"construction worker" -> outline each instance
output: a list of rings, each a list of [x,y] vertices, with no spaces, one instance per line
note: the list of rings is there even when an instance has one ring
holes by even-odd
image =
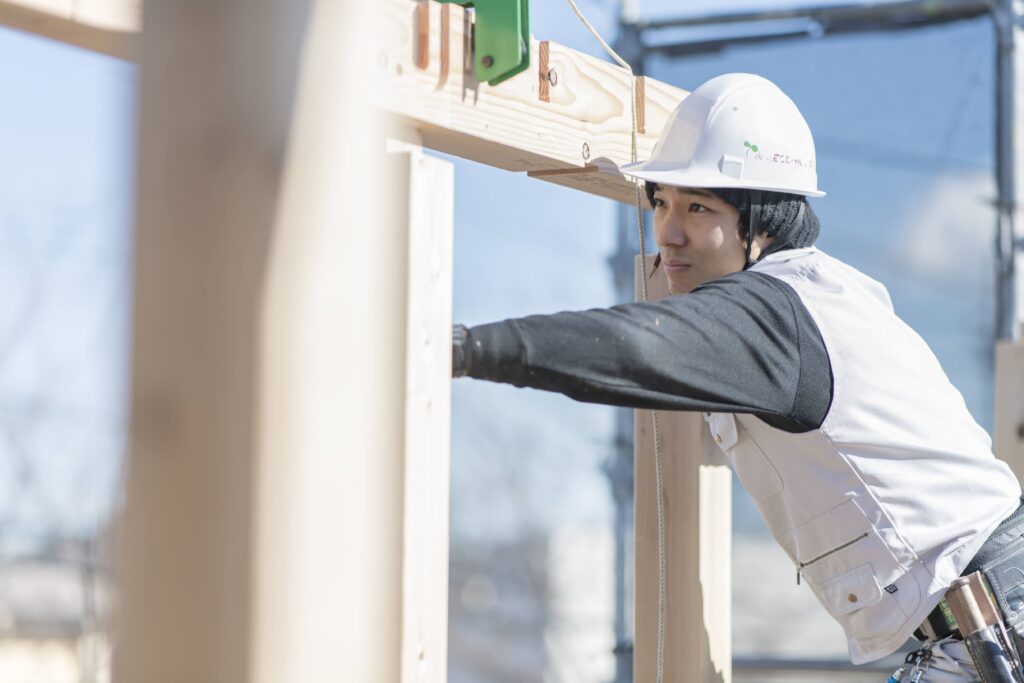
[[[923,643],[912,665],[893,676],[928,683],[975,680],[975,668],[958,632],[949,628],[938,607],[949,584],[969,568],[998,556],[1024,534],[1020,484],[1007,466],[992,455],[990,436],[976,423],[925,342],[896,315],[884,286],[813,246],[820,224],[806,198],[819,197],[813,136],[795,104],[771,82],[750,74],[727,74],[704,83],[685,98],[668,121],[649,160],[625,166],[622,171],[646,182],[661,268],[673,296],[654,302],[527,317],[473,327],[454,326],[452,374],[559,392],[577,400],[636,408],[703,412],[710,432],[759,508],[771,532],[795,564],[797,581],[806,583],[846,633],[851,661],[857,665],[891,654],[915,634]]]

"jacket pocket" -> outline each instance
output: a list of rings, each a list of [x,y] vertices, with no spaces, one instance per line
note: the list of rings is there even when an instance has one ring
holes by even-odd
[[[879,551],[876,547],[869,550],[861,545],[874,545],[872,535],[864,536],[873,530],[870,523],[853,499],[849,499],[777,537],[779,542],[797,565],[806,570],[805,575],[814,578],[823,579],[830,576],[836,576],[866,561],[876,561],[881,558],[871,556]],[[850,558],[864,558],[857,562],[849,562]]]
[[[829,612],[842,627],[847,637],[859,640],[873,640],[889,638],[908,622],[907,614],[897,603],[896,599],[880,586],[874,569],[869,562],[822,583],[818,589],[819,598]],[[913,577],[907,576],[908,580],[913,581]]]
[[[877,581],[874,572],[870,563],[866,563],[846,573],[823,582],[820,588],[822,597],[829,612],[835,616],[843,616],[855,611],[875,604],[882,598],[882,590]]]
[[[895,556],[854,500],[850,499],[780,536],[779,541],[790,555],[806,583],[810,585],[828,611],[840,624],[849,637],[860,640],[890,637],[904,626],[920,605],[920,588],[911,572],[900,565]]]
[[[756,502],[760,502],[782,491],[783,483],[780,475],[767,457],[732,414],[720,413],[704,413],[704,418],[708,425],[711,437],[726,455],[733,470],[746,490]]]
[[[799,585],[801,575],[804,569],[825,560],[830,557],[869,537],[870,532],[863,532],[863,533],[814,557],[801,561],[798,560],[797,575],[797,582]]]

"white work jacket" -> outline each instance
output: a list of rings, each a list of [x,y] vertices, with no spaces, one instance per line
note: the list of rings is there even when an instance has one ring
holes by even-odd
[[[890,654],[902,645],[933,608],[999,522],[1017,507],[1022,489],[1007,465],[993,456],[990,436],[973,420],[959,392],[952,385],[924,341],[894,313],[890,298],[883,285],[813,247],[770,254],[750,269],[780,279],[795,290],[817,324],[829,357],[834,382],[832,404],[820,429],[800,434],[783,432],[750,415],[705,414],[709,427],[747,491],[755,500],[771,532],[795,564],[801,578],[845,631],[852,663],[859,664]]]

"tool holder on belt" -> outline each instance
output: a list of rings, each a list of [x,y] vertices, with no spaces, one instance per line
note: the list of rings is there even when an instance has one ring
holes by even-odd
[[[1024,654],[1024,503],[1015,513],[1001,523],[969,565],[964,575],[980,570],[998,608],[1001,619],[1017,652]]]
[[[1013,642],[1001,618],[999,610],[986,587],[982,572],[975,572],[953,582],[945,597],[983,683],[1024,683],[1024,673]]]

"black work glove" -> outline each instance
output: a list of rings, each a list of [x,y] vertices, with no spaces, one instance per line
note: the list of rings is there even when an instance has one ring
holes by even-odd
[[[467,375],[471,367],[471,355],[469,347],[469,332],[466,326],[459,324],[454,324],[452,334],[452,377],[461,377]]]

